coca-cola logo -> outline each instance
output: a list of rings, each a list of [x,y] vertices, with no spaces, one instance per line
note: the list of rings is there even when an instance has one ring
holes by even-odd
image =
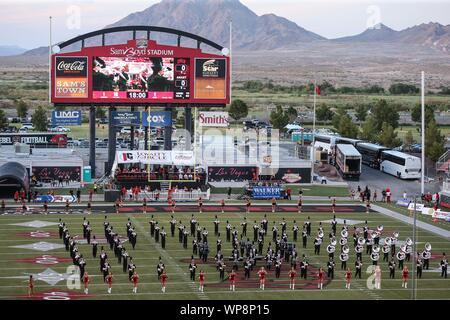
[[[86,63],[82,61],[78,61],[70,62],[61,61],[57,66],[57,70],[62,71],[83,71],[86,65]]]

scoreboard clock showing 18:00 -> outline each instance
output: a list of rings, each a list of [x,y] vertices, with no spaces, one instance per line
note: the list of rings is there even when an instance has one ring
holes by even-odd
[[[127,92],[127,97],[131,99],[147,99],[148,97],[148,93],[146,92]]]

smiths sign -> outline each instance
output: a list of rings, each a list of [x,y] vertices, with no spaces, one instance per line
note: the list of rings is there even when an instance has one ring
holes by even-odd
[[[142,125],[145,127],[165,127],[170,126],[172,125],[172,121],[171,112],[150,112],[150,114],[147,112],[143,112],[142,115]]]
[[[61,56],[59,57],[55,57],[55,79],[54,83],[55,85],[55,98],[88,98],[88,57],[71,57]]]
[[[82,120],[82,116],[81,111],[53,111],[52,114],[52,125],[55,126],[63,125],[66,126],[72,126],[81,125]]]
[[[229,121],[228,112],[205,112],[201,111],[203,112],[199,112],[199,118],[198,116],[199,125],[203,127],[228,127],[229,123]]]

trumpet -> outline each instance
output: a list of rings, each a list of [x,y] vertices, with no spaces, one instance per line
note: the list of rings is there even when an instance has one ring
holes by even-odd
[[[348,231],[345,229],[344,228],[341,232],[341,237],[344,238],[348,238]]]
[[[425,250],[427,251],[431,251],[432,249],[432,247],[430,243],[426,243],[425,246]]]
[[[327,246],[327,252],[330,253],[334,253],[335,251],[335,246],[334,246],[330,244],[330,245]]]
[[[350,250],[348,246],[349,245],[344,245],[342,249],[342,252],[346,254],[348,254]]]
[[[380,251],[380,247],[378,245],[374,245],[372,251],[376,253],[379,253]]]
[[[363,237],[359,237],[357,243],[358,241],[358,245],[362,245],[361,246],[365,244],[365,239]]]
[[[390,246],[390,245],[385,244],[382,248],[382,252],[385,253],[389,253],[391,249]]]
[[[341,238],[340,241],[340,245],[343,246],[347,244],[348,242],[347,238]]]
[[[341,253],[340,256],[340,260],[344,262],[347,261],[348,261],[349,257],[350,256],[346,253]]]
[[[378,261],[380,256],[379,257],[379,253],[377,252],[372,252],[371,256],[371,260],[374,261]]]
[[[404,252],[403,251],[399,251],[397,254],[397,259],[400,261],[404,260],[406,256]]]
[[[410,239],[412,238],[407,238],[406,241],[407,246],[411,246],[413,243],[414,242]]]

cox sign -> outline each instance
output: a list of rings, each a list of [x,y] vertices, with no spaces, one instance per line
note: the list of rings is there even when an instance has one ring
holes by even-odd
[[[52,124],[53,126],[57,126],[61,125],[68,126],[73,125],[71,126],[81,125],[82,120],[82,116],[81,111],[53,111],[52,114]]]
[[[171,126],[172,124],[172,116],[171,112],[150,112],[150,114],[147,112],[143,112],[142,115],[142,125],[145,127],[162,127]]]

